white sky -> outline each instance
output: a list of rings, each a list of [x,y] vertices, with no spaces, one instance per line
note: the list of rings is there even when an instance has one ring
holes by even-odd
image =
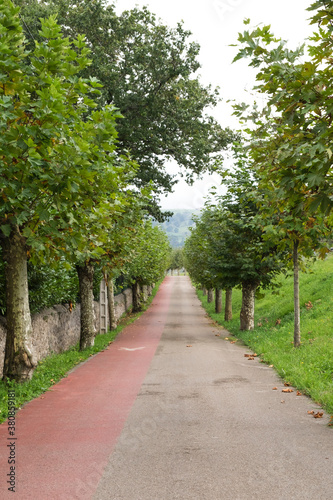
[[[230,99],[235,99],[239,102],[245,101],[250,102],[255,100],[250,91],[254,83],[254,70],[248,67],[246,61],[240,61],[232,64],[233,59],[237,52],[237,48],[228,46],[237,42],[238,33],[248,28],[243,25],[244,18],[251,18],[251,25],[261,23],[270,24],[275,35],[289,41],[289,45],[292,49],[299,45],[311,34],[312,30],[307,20],[311,14],[305,10],[314,0],[168,0],[116,0],[117,12],[137,7],[141,7],[145,5],[160,18],[166,25],[175,26],[178,21],[183,20],[186,29],[190,30],[193,34],[192,39],[201,45],[200,60],[202,66],[199,72],[202,83],[220,87],[220,93],[224,102],[216,109],[212,113],[222,126],[237,128],[237,122],[232,115],[231,105],[225,102]],[[164,209],[174,209],[178,208],[197,209],[203,206],[204,200],[212,186],[219,186],[220,182],[217,174],[207,175],[190,187],[182,180],[175,186],[174,193],[160,200]],[[177,173],[177,165],[170,165],[169,170],[173,173]]]

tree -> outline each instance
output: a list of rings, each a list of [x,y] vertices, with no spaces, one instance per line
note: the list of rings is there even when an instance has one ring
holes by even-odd
[[[50,262],[64,254],[69,248],[79,253],[83,247],[86,235],[84,225],[79,232],[73,232],[72,228],[82,206],[86,214],[96,215],[92,209],[95,190],[99,183],[99,175],[117,177],[119,173],[111,167],[115,136],[114,123],[116,114],[112,106],[103,110],[87,113],[95,104],[92,98],[99,86],[98,81],[84,79],[76,75],[89,63],[87,48],[82,35],[71,42],[62,36],[54,17],[42,21],[41,42],[37,42],[33,53],[27,52],[17,9],[10,0],[5,0],[0,7],[0,105],[1,109],[0,126],[0,186],[2,201],[0,208],[0,239],[6,264],[7,302],[7,334],[5,354],[4,377],[22,381],[30,378],[36,364],[31,343],[31,321],[28,298],[27,269],[28,257],[34,262],[41,260]],[[103,135],[103,151],[96,146],[99,135]]]
[[[144,220],[142,224],[137,228],[137,234],[134,242],[135,246],[132,251],[131,260],[124,267],[124,272],[132,287],[133,297],[133,311],[138,313],[142,308],[142,287],[145,285],[151,285],[163,277],[169,266],[169,262],[171,249],[168,239],[165,233],[157,226],[153,227],[150,220]]]
[[[205,225],[205,214],[202,214],[202,217],[194,216],[195,226],[190,228],[190,236],[186,239],[183,252],[184,254],[184,261],[185,267],[189,274],[192,280],[202,288],[209,290],[215,287],[214,276],[211,271],[209,265],[209,260],[211,255],[209,245],[207,241],[207,233]]]
[[[170,261],[170,265],[169,269],[174,270],[178,269],[179,270],[183,268],[184,266],[183,257],[183,253],[181,248],[176,248],[178,249],[173,249],[171,254]]]
[[[107,182],[104,189],[97,190],[100,202],[94,205],[95,217],[91,219],[91,225],[86,217],[83,221],[78,220],[76,230],[79,232],[83,222],[88,233],[85,248],[76,256],[78,273],[80,285],[81,311],[81,323],[80,346],[81,350],[93,345],[95,337],[93,293],[93,282],[95,266],[102,266],[109,289],[110,318],[114,317],[112,309],[112,280],[118,273],[120,268],[126,264],[132,256],[131,253],[137,240],[136,233],[138,224],[142,222],[144,215],[143,204],[147,203],[148,189],[141,191],[133,190],[128,187],[130,180],[133,176],[133,171],[130,164],[123,157],[122,161],[127,165],[125,171],[120,168],[113,184]],[[101,198],[103,191],[105,195]]]
[[[219,288],[215,288],[215,312],[217,313],[221,313],[222,311],[222,290]]]
[[[283,270],[285,263],[283,253],[278,251],[276,241],[265,239],[263,219],[257,206],[261,193],[256,188],[256,179],[247,168],[240,159],[234,172],[230,172],[224,182],[228,184],[229,190],[227,194],[222,197],[217,198],[218,204],[208,202],[199,222],[206,252],[202,257],[203,272],[210,276],[219,287],[228,290],[238,286],[242,288],[242,306],[240,316],[240,329],[245,330],[254,329],[254,306],[255,296],[259,289],[271,286],[274,277]]]
[[[191,234],[185,241],[184,252],[184,264],[192,279],[196,283],[204,290],[204,295],[207,295],[207,303],[213,302],[214,298],[213,290],[215,287],[215,312],[221,312],[221,303],[222,299],[221,294],[221,279],[217,277],[215,271],[212,267],[211,262],[213,258],[209,241],[209,238],[213,230],[211,223],[213,221],[208,217],[207,219],[207,213],[203,212],[200,219],[198,216],[192,217],[196,224],[194,228],[190,228]]]
[[[293,260],[294,272],[294,296],[295,312],[294,345],[300,346],[300,313],[298,275],[300,263],[299,256],[313,256],[314,251],[319,251],[321,256],[326,255],[325,240],[327,233],[325,217],[332,208],[332,185],[331,180],[332,154],[330,146],[332,136],[331,117],[331,89],[332,83],[331,64],[332,48],[331,31],[331,14],[332,2],[317,2],[311,6],[310,10],[323,6],[331,8],[322,9],[312,18],[312,23],[320,21],[319,32],[314,34],[311,39],[314,43],[307,48],[312,59],[304,61],[304,46],[293,51],[285,47],[285,43],[273,36],[268,26],[244,32],[238,39],[244,47],[240,50],[235,60],[245,57],[251,58],[251,65],[258,69],[256,90],[267,95],[268,100],[263,109],[250,114],[250,118],[254,124],[247,131],[249,135],[249,144],[248,154],[260,178],[260,185],[266,192],[268,214],[278,214],[278,223],[276,227],[269,225],[267,229],[267,236],[278,233],[280,238],[280,246],[289,246]],[[244,117],[244,106],[239,106],[236,111]]]
[[[172,157],[182,168],[190,182],[194,174],[199,174],[210,168],[214,168],[216,158],[234,137],[230,130],[223,130],[215,120],[206,113],[207,109],[215,106],[218,100],[218,90],[203,86],[195,74],[200,66],[198,61],[199,45],[190,41],[190,32],[186,31],[181,23],[172,29],[162,24],[145,8],[126,11],[117,17],[114,5],[107,5],[104,0],[78,0],[74,4],[68,0],[15,0],[22,7],[21,15],[24,20],[27,39],[33,44],[32,37],[38,40],[39,18],[56,13],[66,35],[74,37],[83,32],[92,51],[92,64],[83,69],[82,75],[96,77],[104,84],[100,101],[101,105],[113,103],[125,117],[118,126],[120,151],[129,151],[140,166],[135,181],[138,187],[153,181],[156,195],[165,192],[170,192],[175,181],[165,170],[165,162]],[[149,209],[158,219],[163,219],[155,200]]]
[[[94,184],[94,191],[91,195],[88,205],[84,203],[77,205],[77,211],[71,225],[71,236],[80,237],[84,226],[84,242],[71,254],[71,259],[76,266],[80,287],[81,317],[80,350],[82,350],[93,345],[95,340],[93,283],[96,266],[102,267],[111,279],[113,274],[112,266],[125,259],[127,240],[132,238],[131,225],[136,224],[142,215],[141,211],[143,202],[147,202],[147,189],[143,192],[128,188],[137,167],[125,157],[112,155],[108,158],[102,157],[101,174]],[[96,146],[98,151],[106,152],[108,132],[108,127],[100,132]],[[108,126],[112,125],[112,121],[104,116],[103,120]],[[70,253],[70,246],[66,252]]]

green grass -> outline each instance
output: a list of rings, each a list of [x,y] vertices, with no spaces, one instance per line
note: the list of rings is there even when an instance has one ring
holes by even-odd
[[[105,349],[126,326],[134,321],[146,310],[151,303],[157,292],[162,280],[154,286],[155,287],[142,312],[134,314],[128,314],[121,319],[116,329],[103,335],[96,335],[94,346],[83,351],[79,351],[79,344],[60,354],[53,354],[44,359],[39,362],[31,380],[22,384],[17,383],[12,381],[7,383],[0,381],[0,423],[6,420],[7,416],[8,400],[8,389],[13,389],[15,392],[15,399],[16,407],[19,408],[25,403],[39,396],[49,390],[58,381],[67,376],[66,374],[73,368],[95,354]]]
[[[224,322],[224,313],[218,315],[214,311],[214,303],[207,304],[207,298],[198,290],[198,296],[202,301],[204,307],[213,320],[222,325],[235,337],[251,348],[265,362],[274,366],[277,372],[281,377],[320,404],[328,413],[333,414],[333,256],[329,256],[326,260],[314,263],[310,268],[310,272],[300,274],[301,336],[302,343],[300,348],[293,348],[293,280],[292,276],[280,278],[280,287],[277,295],[267,290],[264,298],[256,300],[255,323],[255,329],[251,331],[239,331],[239,317],[241,305],[241,290],[233,290],[233,320],[229,322]]]

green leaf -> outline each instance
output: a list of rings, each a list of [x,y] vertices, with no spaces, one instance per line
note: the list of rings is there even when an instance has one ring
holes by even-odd
[[[1,225],[1,229],[3,233],[6,237],[9,237],[11,233],[11,226],[7,224],[5,225]]]

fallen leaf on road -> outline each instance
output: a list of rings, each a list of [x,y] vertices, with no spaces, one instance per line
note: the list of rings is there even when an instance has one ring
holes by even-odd
[[[282,392],[286,393],[290,393],[294,392],[292,389],[288,388],[284,389],[282,389]]]
[[[226,336],[225,340],[229,340],[228,336],[227,338]]]
[[[220,334],[215,334],[215,336],[220,337]]]
[[[322,418],[323,416],[323,412],[318,412],[313,415],[315,419],[316,418]]]
[[[272,388],[272,390],[279,390],[277,389],[279,388],[276,387]]]
[[[284,386],[288,387],[289,385],[290,387],[290,383],[286,382],[284,382]]]
[[[281,400],[281,403],[285,403],[285,400]]]
[[[185,347],[192,347],[192,345],[188,345]]]
[[[298,390],[296,395],[298,396],[301,396],[303,394],[299,391]]]
[[[253,355],[251,354],[244,354],[244,357],[253,357]]]
[[[310,410],[306,413],[310,414],[314,414],[314,411],[312,410]]]
[[[254,357],[252,356],[247,358],[249,360],[254,360]]]
[[[270,368],[274,367],[274,365],[269,365]]]
[[[234,344],[236,343],[236,341],[232,341],[229,343]]]

